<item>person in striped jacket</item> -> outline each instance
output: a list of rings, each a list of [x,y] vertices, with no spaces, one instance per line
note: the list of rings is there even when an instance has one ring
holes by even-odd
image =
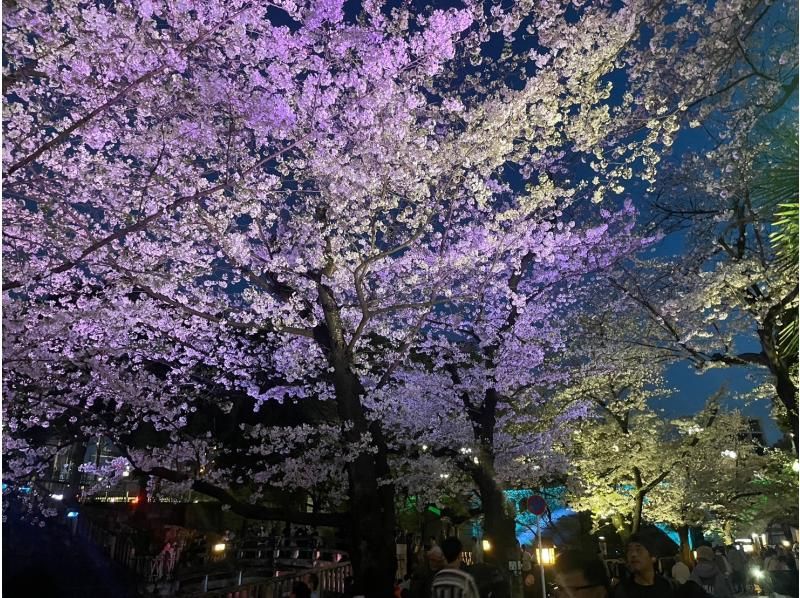
[[[444,568],[434,576],[431,593],[432,598],[480,598],[476,583],[472,576],[461,568],[462,543],[457,537],[448,537],[441,543],[441,548],[447,562]]]

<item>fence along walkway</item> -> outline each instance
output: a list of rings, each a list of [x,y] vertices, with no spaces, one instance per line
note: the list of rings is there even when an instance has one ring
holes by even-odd
[[[84,517],[74,519],[71,530],[72,534],[84,538],[99,548],[113,561],[119,564],[142,579],[150,580],[159,578],[171,572],[174,562],[165,563],[161,556],[137,555],[132,538],[124,534],[116,534]]]
[[[192,598],[281,598],[290,592],[294,582],[303,581],[306,575],[313,573],[319,577],[320,583],[320,598],[332,598],[343,594],[345,578],[353,574],[350,562],[344,562],[296,572],[269,579],[248,583],[239,571],[239,584],[217,589],[209,590],[208,586],[211,582],[209,576],[205,576],[204,584],[199,591],[192,592],[180,591],[180,595]],[[185,587],[184,580],[180,584]]]

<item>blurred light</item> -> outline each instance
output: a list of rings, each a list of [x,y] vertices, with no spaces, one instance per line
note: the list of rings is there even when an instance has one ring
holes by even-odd
[[[473,457],[473,461],[475,464],[479,464],[479,459],[476,455],[476,457]]]
[[[5,483],[2,483],[2,490],[5,491],[8,487],[9,486]]]
[[[603,536],[599,536],[598,539],[602,541],[606,540],[605,539],[605,537]]]
[[[213,551],[218,553],[220,552],[224,552],[226,548],[226,544],[224,543],[218,543],[213,546]]]
[[[741,546],[744,553],[750,553],[754,552],[754,546],[751,544],[745,544]]]
[[[765,546],[769,545],[768,544],[767,535],[765,534],[761,534],[762,544]]]
[[[428,445],[424,444],[422,444],[422,451],[426,451],[428,449]]]
[[[751,574],[757,579],[761,579],[764,577],[764,573],[761,569],[757,568],[752,568],[751,570]]]
[[[486,552],[491,551],[492,548],[490,540],[484,539],[482,541],[482,549]]]
[[[736,451],[730,450],[724,450],[721,452],[721,456],[733,459],[736,459],[737,455]]]
[[[135,497],[133,497],[130,501],[130,503],[134,504],[138,504],[139,500],[139,497],[137,496]]]
[[[51,498],[54,500],[59,501],[63,500],[63,494],[51,494],[50,498]]]
[[[798,472],[800,472],[800,461],[797,460],[796,459],[792,465],[792,467],[793,471]]]
[[[24,487],[20,487],[20,492],[25,493],[27,493],[26,494],[31,492],[31,488],[30,487],[22,486]]]
[[[782,546],[789,548],[791,545],[790,541],[784,539],[784,540],[781,541]]]
[[[123,477],[129,477],[130,473],[128,470],[124,470],[122,474]]]
[[[692,554],[695,561],[697,560],[697,551],[695,550],[691,552],[693,553]]]
[[[543,565],[552,565],[555,561],[555,548],[536,548],[536,554],[537,562]]]
[[[66,516],[68,518],[74,518],[78,517],[78,512],[76,511],[69,511]]]

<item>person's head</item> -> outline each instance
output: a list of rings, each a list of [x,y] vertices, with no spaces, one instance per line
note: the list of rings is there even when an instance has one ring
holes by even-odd
[[[596,555],[577,550],[568,550],[559,555],[555,563],[556,582],[558,587],[556,598],[607,598],[610,585],[607,571],[603,562]]]
[[[429,568],[434,571],[437,571],[445,566],[446,560],[442,548],[436,546],[427,552],[427,556]]]
[[[671,572],[672,577],[679,583],[682,584],[686,583],[690,576],[690,571],[688,566],[684,563],[679,561],[673,565]]]
[[[447,538],[442,542],[441,547],[444,557],[449,565],[456,565],[460,562],[462,549],[462,542],[457,538],[452,536]]]
[[[715,556],[714,550],[709,546],[699,546],[696,551],[696,555],[697,561],[714,562]]]
[[[626,545],[626,563],[629,569],[634,575],[639,574],[643,574],[651,571],[655,572],[655,565],[656,559],[655,552],[649,539],[642,535],[637,533],[630,536]]]

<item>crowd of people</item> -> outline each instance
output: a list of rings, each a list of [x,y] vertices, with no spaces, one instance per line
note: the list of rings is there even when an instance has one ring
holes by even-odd
[[[692,568],[677,558],[669,570],[659,572],[658,552],[651,537],[643,534],[632,534],[625,545],[624,566],[618,569],[610,568],[607,561],[594,551],[566,550],[557,557],[548,593],[556,598],[733,598],[737,594],[761,593],[776,596],[797,596],[797,557],[793,551],[779,547],[766,549],[757,554],[747,554],[733,546],[723,547],[699,546],[695,553],[696,561]],[[468,566],[462,562],[462,543],[457,538],[451,537],[427,551],[425,561],[405,580],[397,585],[395,596],[399,598],[507,598],[509,593],[508,583],[499,569],[480,562]],[[526,597],[542,598],[540,581],[530,559],[524,559],[530,553],[523,548],[521,553],[523,589]]]

